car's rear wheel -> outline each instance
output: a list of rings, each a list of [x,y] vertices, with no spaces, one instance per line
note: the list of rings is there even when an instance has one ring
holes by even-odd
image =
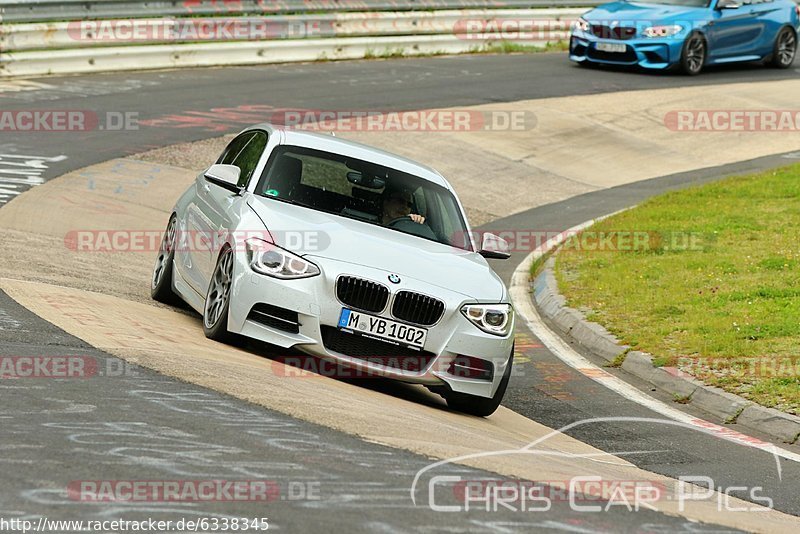
[[[794,62],[797,50],[797,36],[791,28],[785,27],[779,32],[774,45],[774,49],[771,62],[772,66],[782,69],[788,69]]]
[[[155,300],[164,303],[171,304],[175,304],[180,300],[172,289],[174,250],[175,250],[177,221],[175,213],[173,214],[169,221],[161,242],[153,271],[151,286],[151,297]]]
[[[687,37],[683,45],[680,64],[683,72],[691,76],[699,74],[702,70],[705,64],[707,53],[707,46],[704,37],[699,33],[693,33]]]
[[[204,305],[203,321],[204,333],[209,338],[221,342],[230,342],[235,337],[227,330],[228,316],[229,312],[234,259],[233,251],[229,247],[225,247],[220,254],[210,282]]]
[[[452,391],[447,392],[444,396],[449,407],[454,410],[468,414],[482,417],[486,417],[494,413],[500,405],[505,394],[511,374],[511,370],[513,365],[513,348],[510,356],[503,376],[494,396],[490,398],[481,397]]]

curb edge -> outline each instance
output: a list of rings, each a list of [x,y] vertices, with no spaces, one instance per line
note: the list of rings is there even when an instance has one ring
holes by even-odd
[[[582,312],[566,306],[566,298],[559,293],[554,273],[554,257],[546,261],[543,271],[531,283],[532,293],[531,300],[537,308],[558,330],[559,335],[582,346],[592,353],[610,362],[623,353],[628,352],[621,366],[623,370],[672,395],[676,401],[691,404],[719,418],[723,424],[741,423],[789,444],[797,443],[800,436],[800,417],[762,406],[713,386],[709,386],[693,378],[685,376],[676,368],[658,367],[653,365],[651,355],[643,352],[631,351],[629,346],[623,345],[601,325],[588,321]]]

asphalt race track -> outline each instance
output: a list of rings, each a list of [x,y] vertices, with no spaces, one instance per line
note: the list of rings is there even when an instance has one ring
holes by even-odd
[[[109,380],[93,380],[90,390],[81,381],[63,380],[48,386],[3,385],[4,401],[0,419],[23,416],[22,421],[3,421],[2,443],[5,484],[1,512],[3,518],[124,519],[137,520],[144,517],[177,521],[183,518],[269,516],[271,530],[317,532],[323,524],[326,530],[364,532],[398,532],[447,530],[486,532],[502,529],[523,530],[546,529],[585,532],[609,531],[720,532],[717,528],[646,510],[633,514],[618,506],[603,514],[583,514],[571,510],[568,503],[555,501],[549,513],[525,515],[509,512],[438,513],[412,503],[408,494],[416,472],[432,463],[427,458],[363,441],[355,437],[259,408],[237,399],[165,377],[140,368]],[[109,480],[149,480],[172,479],[268,480],[277,483],[275,503],[221,502],[179,506],[160,503],[108,504],[79,502],[63,496],[63,488],[74,480],[92,480],[99,471]],[[72,354],[97,358],[103,367],[118,368],[125,364],[50,326],[1,294],[0,308],[17,322],[13,337],[2,331],[3,352],[19,356]],[[436,473],[472,481],[498,479],[493,473],[452,465]],[[436,496],[438,506],[458,504],[452,492]]]
[[[117,73],[32,80],[47,85],[39,90],[0,92],[0,102],[6,110],[52,109],[86,109],[98,112],[137,112],[140,122],[191,115],[196,121],[174,122],[168,127],[116,132],[113,137],[102,131],[20,135],[15,138],[4,138],[0,146],[6,152],[58,156],[69,146],[68,160],[52,165],[42,177],[48,178],[98,162],[160,146],[235,132],[264,114],[240,114],[238,119],[225,118],[209,110],[261,105],[315,109],[365,109],[398,110],[450,107],[560,96],[717,84],[797,78],[799,70],[778,71],[750,65],[712,70],[705,76],[690,78],[674,75],[655,75],[621,70],[593,69],[586,71],[568,63],[558,54],[483,56],[332,63],[140,73]]]
[[[140,369],[107,381],[3,381],[0,441],[5,484],[0,492],[0,517],[59,517],[72,518],[253,516],[251,503],[211,503],[188,508],[151,505],[113,507],[65,500],[61,494],[69,481],[91,478],[99,464],[108,479],[209,478],[273,479],[279,482],[281,504],[269,507],[270,528],[305,532],[325,530],[384,531],[531,531],[544,529],[574,531],[721,532],[720,528],[646,510],[631,513],[617,508],[602,514],[580,514],[558,501],[548,513],[437,513],[411,502],[408,491],[415,473],[430,463],[429,458],[365,441],[331,429],[295,419],[201,387]],[[138,113],[139,120],[156,126],[110,133],[104,131],[4,133],[0,145],[0,168],[19,154],[50,160],[40,174],[43,181],[89,165],[154,148],[232,133],[260,119],[248,107],[400,110],[459,106],[586,94],[798,78],[800,70],[776,71],[757,66],[717,69],[693,78],[571,66],[561,54],[544,54],[413,59],[115,74],[38,79],[26,86],[0,87],[0,110],[64,109]],[[671,477],[704,475],[719,488],[762,487],[779,511],[800,516],[800,464],[781,458],[779,475],[774,456],[692,430],[658,424],[598,422],[566,431],[568,435],[611,454],[638,451],[624,459],[648,471]],[[554,430],[579,420],[618,416],[657,418],[661,415],[625,399],[571,369],[533,339],[511,382],[503,405]],[[561,230],[634,204],[661,191],[788,163],[791,158],[778,155],[695,172],[673,175],[589,193],[491,222],[485,229],[534,228]],[[0,292],[0,355],[76,354],[95,357],[111,366],[125,364],[45,322]],[[491,472],[451,465],[445,472],[470,479],[493,478]],[[492,265],[507,282],[525,254],[517,253],[508,261]],[[330,499],[291,499],[292,490],[310,492],[318,482]],[[402,395],[403,385],[380,384],[386,395]],[[748,428],[736,430],[769,441]],[[797,454],[800,446],[777,444]],[[531,337],[520,323],[518,335]],[[752,501],[750,494],[736,493],[737,497]],[[608,369],[624,378],[623,370]]]

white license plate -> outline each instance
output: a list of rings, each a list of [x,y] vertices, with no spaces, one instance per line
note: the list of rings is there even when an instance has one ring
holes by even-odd
[[[428,330],[411,326],[405,324],[345,308],[341,312],[340,319],[338,324],[339,328],[400,345],[417,349],[423,349]]]
[[[600,51],[614,53],[625,53],[628,47],[624,44],[608,43],[600,42],[596,44],[596,49]]]

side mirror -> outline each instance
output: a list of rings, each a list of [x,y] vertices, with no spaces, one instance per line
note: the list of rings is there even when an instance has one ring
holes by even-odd
[[[237,194],[241,194],[242,188],[237,185],[241,174],[240,168],[234,165],[218,164],[214,164],[205,171],[204,176],[207,181],[231,191]]]
[[[719,0],[717,4],[717,10],[732,9],[738,9],[742,6],[734,0]]]
[[[506,259],[510,258],[509,245],[506,240],[494,234],[488,232],[483,234],[479,254],[485,258],[490,259]]]

